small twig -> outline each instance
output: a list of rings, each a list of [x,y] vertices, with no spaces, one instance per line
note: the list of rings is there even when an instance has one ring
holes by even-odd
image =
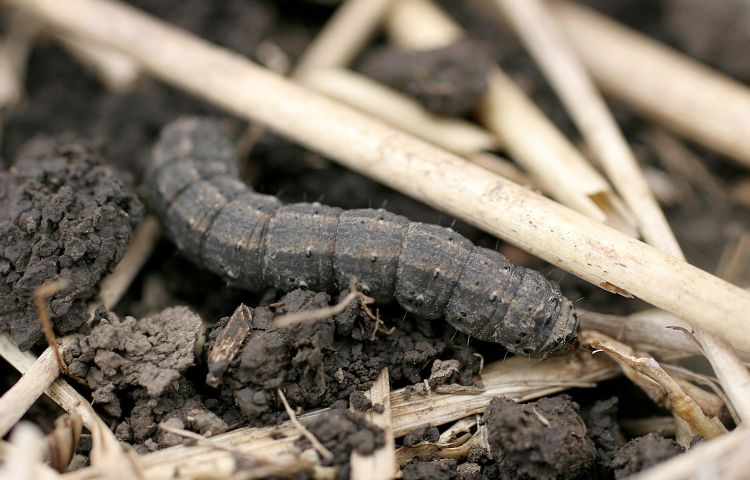
[[[593,77],[603,90],[643,114],[692,140],[699,142],[746,165],[750,165],[750,93],[747,86],[656,41],[575,2],[550,2],[550,6]]]
[[[337,10],[306,50],[296,65],[295,74],[319,68],[344,67],[350,63],[375,32],[387,10],[393,0],[346,0]]]
[[[385,439],[385,445],[381,448],[368,455],[363,455],[353,452],[351,456],[351,476],[352,480],[377,479],[387,480],[395,478],[398,469],[396,460],[395,441],[392,426],[390,395],[390,382],[387,368],[384,368],[366,395],[373,405],[382,405],[382,410],[379,414],[372,409],[366,413],[368,421],[382,429]]]
[[[151,255],[159,239],[161,230],[157,218],[149,216],[140,223],[134,232],[131,242],[122,258],[113,271],[102,280],[96,300],[89,304],[89,312],[91,316],[98,306],[102,305],[109,310],[113,309],[127,291],[131,284]]]
[[[656,403],[661,403],[688,423],[695,433],[706,439],[713,439],[727,432],[717,419],[707,417],[696,402],[688,395],[684,391],[676,381],[663,370],[656,360],[650,357],[635,357],[630,348],[616,341],[596,332],[583,332],[581,336],[581,342],[596,350],[604,351],[621,364],[630,368],[654,382],[653,386],[647,382],[642,381],[624,368],[624,373],[641,387]],[[665,394],[666,398],[661,397]]]
[[[609,180],[615,187],[636,219],[638,227],[646,242],[678,258],[682,257],[681,249],[639,166],[634,154],[627,143],[614,118],[565,37],[555,18],[550,14],[543,0],[495,0],[495,3],[509,21],[550,82],[583,136],[589,148],[600,162]]]
[[[8,390],[0,398],[0,437],[2,437],[18,422],[44,391],[59,375],[59,367],[52,348],[47,348],[37,360],[32,363],[28,373],[23,376]],[[0,337],[0,354],[4,357],[16,347],[4,333]]]
[[[334,458],[332,452],[321,443],[318,440],[306,427],[299,422],[294,411],[290,406],[285,396],[280,388],[277,389],[277,394],[283,405],[288,416],[289,416],[290,420],[295,427],[311,444],[320,455],[323,458],[330,461]]]
[[[115,92],[126,92],[131,90],[135,87],[142,72],[138,64],[124,54],[105,45],[88,41],[66,32],[60,32],[57,36],[62,45],[83,65],[93,71],[107,88]]]
[[[210,44],[190,34],[124,5],[105,0],[67,0],[64,4],[51,0],[4,0],[8,3],[27,9],[44,20],[90,39],[107,43],[129,55],[146,69],[169,84],[188,91],[227,111],[268,124],[271,128],[356,170],[510,242],[596,285],[634,295],[736,343],[739,348],[750,348],[750,332],[743,321],[750,308],[750,294],[698,269],[593,221],[453,155],[326,98],[308,91],[258,66],[241,56]],[[210,76],[195,75],[203,71],[213,72]]]
[[[563,204],[597,221],[605,223],[632,236],[636,233],[631,215],[601,176],[523,92],[508,75],[499,68],[494,68],[488,79],[489,85],[487,93],[480,103],[478,114],[480,122],[497,137],[513,159],[521,165],[534,179],[541,189]],[[455,41],[466,34],[441,10],[428,0],[402,0],[393,4],[386,23],[390,38],[403,48],[420,49],[440,47]]]
[[[68,372],[68,368],[63,359],[58,346],[54,331],[54,327],[50,318],[46,302],[49,297],[68,287],[69,283],[67,279],[62,278],[46,283],[37,288],[34,293],[34,297],[45,338],[55,357],[59,370],[66,373]]]
[[[305,322],[315,322],[325,320],[341,313],[345,311],[349,304],[356,300],[359,301],[372,318],[372,314],[366,306],[375,302],[372,298],[355,289],[351,289],[349,293],[339,302],[333,306],[325,307],[313,310],[305,310],[292,313],[284,314],[274,318],[274,325],[279,328],[287,328]]]
[[[456,118],[440,117],[429,112],[415,100],[389,87],[358,73],[342,69],[316,69],[300,75],[296,78],[301,84],[383,120],[400,129],[460,155],[469,155],[496,148],[497,142],[493,135],[480,127],[467,121]]]

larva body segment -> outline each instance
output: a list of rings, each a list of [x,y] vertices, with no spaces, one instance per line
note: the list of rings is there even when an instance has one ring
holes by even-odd
[[[282,204],[274,197],[256,193],[237,179],[236,161],[231,144],[210,120],[186,117],[167,126],[156,146],[149,174],[153,206],[164,222],[168,236],[184,251],[233,285],[255,290],[271,285],[286,292],[299,287],[334,293],[348,287],[352,279],[356,279],[363,290],[380,302],[397,301],[407,310],[428,319],[444,318],[457,329],[482,340],[500,343],[513,352],[529,356],[544,357],[563,350],[575,337],[577,319],[571,302],[561,294],[558,288],[535,271],[514,265],[498,252],[474,246],[469,240],[447,228],[415,222],[381,209],[344,210],[315,203]]]

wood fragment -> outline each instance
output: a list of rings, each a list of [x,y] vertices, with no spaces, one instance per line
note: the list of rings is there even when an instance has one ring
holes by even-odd
[[[492,70],[489,79],[488,91],[478,107],[478,118],[487,129],[497,136],[500,142],[508,151],[511,157],[527,171],[544,191],[560,202],[589,217],[618,229],[632,236],[636,233],[631,215],[612,191],[608,184],[510,78],[499,67]],[[402,0],[393,4],[386,21],[389,36],[399,47],[413,49],[425,49],[445,46],[463,37],[464,33],[445,13],[428,0]]]
[[[219,384],[224,373],[234,360],[236,356],[240,351],[249,332],[252,323],[253,313],[252,309],[241,303],[230,317],[226,325],[217,337],[210,352],[207,354],[207,363],[208,371],[206,382],[209,386],[216,388]]]
[[[337,10],[306,50],[295,67],[295,74],[318,68],[343,67],[349,64],[370,39],[378,27],[393,0],[346,0]]]
[[[705,439],[712,439],[724,434],[726,429],[717,418],[708,418],[700,407],[681,387],[676,381],[663,370],[656,360],[651,357],[637,357],[629,347],[598,332],[589,331],[581,334],[581,342],[596,350],[604,351],[617,361],[623,368],[625,375],[641,387],[652,400],[676,414],[690,426],[694,433]]]
[[[381,479],[386,480],[395,478],[398,471],[398,466],[396,460],[395,440],[393,434],[391,419],[390,388],[388,369],[384,368],[371,387],[365,394],[374,406],[381,405],[383,410],[378,413],[371,409],[365,414],[369,422],[383,429],[386,445],[369,455],[364,455],[353,452],[351,456],[351,476],[352,480]]]
[[[603,99],[577,57],[556,20],[548,10],[543,0],[495,0],[495,3],[505,16],[539,65],[581,133],[589,148],[599,161],[607,176],[629,208],[645,241],[668,254],[682,259],[681,250],[673,233],[644,176],[632,151]]]
[[[47,444],[49,455],[49,461],[52,468],[61,473],[67,471],[69,465],[79,445],[83,425],[81,417],[75,413],[61,416],[55,419],[53,431],[47,437]]]
[[[467,121],[455,118],[441,117],[428,112],[415,100],[407,96],[358,73],[342,69],[316,69],[294,77],[299,83],[385,121],[398,128],[452,152],[462,155],[474,154],[497,147],[497,142],[490,133]]]
[[[44,391],[59,375],[59,368],[53,349],[47,348],[32,365],[27,374],[23,376],[8,390],[0,398],[0,437],[4,436],[18,422]],[[8,349],[17,348],[6,334],[0,334],[0,352],[5,358],[5,353]]]
[[[750,166],[750,90],[747,86],[680,53],[654,40],[577,3],[567,2],[549,2],[550,7],[596,82],[604,91],[640,113],[686,137],[732,158],[745,165]]]
[[[110,91],[117,92],[126,92],[134,89],[141,75],[141,68],[126,55],[103,44],[87,41],[69,33],[61,32],[57,36],[62,45],[85,67],[91,70]]]
[[[356,170],[498,236],[556,265],[597,285],[611,284],[728,339],[732,339],[741,348],[750,348],[750,331],[745,327],[744,316],[750,309],[750,294],[698,269],[588,219],[450,154],[295,85],[255,65],[243,57],[207,43],[183,31],[152,18],[132,8],[105,0],[68,0],[64,5],[52,0],[3,0],[8,4],[20,6],[49,22],[93,40],[106,42],[128,54],[153,74],[173,85],[191,92],[237,115],[263,122],[279,132]],[[210,75],[194,75],[199,71]]]

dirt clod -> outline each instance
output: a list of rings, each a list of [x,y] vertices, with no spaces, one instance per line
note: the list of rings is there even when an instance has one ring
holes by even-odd
[[[369,423],[362,414],[350,410],[346,408],[332,408],[329,412],[313,420],[306,428],[333,454],[333,460],[326,464],[340,467],[336,479],[349,478],[349,463],[352,451],[362,455],[368,455],[385,445],[385,438],[383,430],[376,426]],[[300,442],[303,448],[311,447],[309,440],[302,438]]]
[[[618,410],[618,400],[616,396],[609,399],[596,402],[587,413],[584,418],[588,429],[588,435],[592,440],[597,449],[597,471],[600,475],[611,474],[612,469],[611,464],[613,459],[624,443],[624,438],[616,419]]]
[[[436,358],[457,358],[463,367],[449,378],[456,383],[470,384],[478,371],[478,359],[469,347],[463,346],[459,338],[451,343],[450,332],[431,329],[446,327],[440,322],[429,322],[417,319],[401,322],[390,335],[380,334],[371,341],[376,322],[361,312],[359,304],[353,303],[341,314],[323,321],[302,323],[289,328],[277,328],[272,324],[275,314],[318,309],[329,306],[331,300],[328,294],[296,290],[282,297],[276,308],[262,307],[254,309],[250,329],[241,352],[224,375],[221,387],[224,398],[232,398],[253,425],[273,423],[283,412],[275,391],[280,386],[292,406],[306,410],[316,407],[325,407],[341,400],[347,401],[353,392],[367,390],[383,368],[388,367],[392,384],[400,385],[420,383],[427,375],[427,370]],[[210,338],[218,338],[225,320],[210,334]]]
[[[537,401],[525,404],[517,404],[508,398],[500,397],[493,399],[483,417],[487,427],[490,452],[500,465],[501,478],[526,479],[571,479],[584,478],[592,472],[596,456],[596,451],[593,443],[586,434],[586,426],[578,413],[579,407],[566,394],[551,398],[543,398]]]
[[[201,327],[201,318],[185,307],[173,307],[153,316],[138,320],[132,317],[122,319],[111,313],[92,329],[91,334],[74,336],[74,343],[65,350],[64,355],[72,374],[84,378],[93,391],[93,399],[110,414],[118,418],[122,413],[118,391],[135,386],[144,388],[149,397],[158,397],[174,387],[183,372],[195,363],[195,347]]]
[[[41,138],[31,141],[18,156],[13,170],[0,173],[0,331],[9,331],[21,349],[28,349],[43,337],[33,296],[36,288],[51,280],[66,279],[69,286],[50,298],[48,303],[50,316],[58,333],[63,334],[76,330],[88,319],[86,302],[95,295],[98,282],[113,269],[122,256],[143,213],[143,208],[132,189],[119,179],[111,168],[104,166],[102,156],[89,145],[68,135],[55,138]]]
[[[671,458],[676,455],[682,453],[683,449],[675,441],[663,437],[655,433],[651,433],[644,436],[633,439],[623,446],[617,453],[612,462],[616,479],[625,478]]]
[[[461,116],[471,112],[484,94],[487,88],[487,77],[493,62],[491,57],[478,42],[470,40],[462,40],[441,48],[421,51],[405,51],[394,48],[385,48],[374,51],[364,58],[361,68],[363,73],[392,87],[414,97],[427,109],[437,114]]]

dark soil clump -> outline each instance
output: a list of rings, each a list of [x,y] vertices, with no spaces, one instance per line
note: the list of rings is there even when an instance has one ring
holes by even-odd
[[[624,443],[624,437],[617,422],[618,403],[619,403],[617,396],[606,400],[598,401],[594,404],[584,417],[588,428],[588,436],[592,439],[597,450],[597,471],[600,476],[609,476],[612,472],[612,461]]]
[[[328,412],[314,419],[307,427],[310,431],[333,455],[333,460],[324,464],[338,467],[336,479],[349,479],[350,469],[349,465],[351,454],[355,452],[362,455],[368,455],[385,445],[385,438],[383,430],[376,426],[369,423],[361,413],[351,411],[345,408],[333,408]],[[309,448],[311,443],[304,438],[300,440],[301,446]]]
[[[443,327],[442,322],[428,322],[417,319],[401,322],[391,334],[378,333],[374,341],[375,322],[363,314],[357,303],[352,303],[344,312],[329,320],[302,323],[285,329],[275,328],[273,318],[278,312],[270,307],[258,307],[253,312],[251,327],[241,351],[223,377],[222,391],[225,397],[232,398],[250,421],[254,425],[273,423],[283,411],[275,390],[281,388],[292,406],[306,410],[330,405],[339,400],[347,400],[355,390],[367,390],[383,368],[388,367],[392,384],[403,385],[421,382],[435,359],[456,357],[464,367],[451,379],[452,383],[471,384],[478,371],[478,359],[470,348],[462,346],[458,337],[454,344],[449,338],[452,332],[436,330]],[[291,312],[320,309],[329,305],[330,298],[327,294],[296,290],[286,295],[276,305],[276,309]],[[217,337],[226,322],[222,321],[210,335],[211,342]]]
[[[620,449],[612,461],[612,465],[616,479],[625,478],[671,458],[683,452],[683,449],[675,441],[663,437],[655,433],[651,433],[644,436],[633,439]]]
[[[415,51],[405,51],[394,48],[385,48],[374,51],[365,57],[361,66],[363,73],[415,98],[427,109],[437,114],[462,116],[472,111],[486,91],[488,74],[493,63],[492,57],[484,51],[482,44],[469,40],[461,40],[445,47],[431,50]]]
[[[90,146],[68,136],[56,138],[40,138],[29,143],[18,157],[13,171],[0,173],[0,286],[0,331],[8,330],[21,349],[27,350],[43,336],[33,296],[36,288],[51,280],[64,279],[69,285],[49,300],[49,311],[57,332],[63,334],[76,330],[87,320],[86,302],[96,294],[98,282],[113,269],[122,256],[143,213],[142,205],[133,192],[109,167],[103,165],[102,157]]]
[[[586,434],[586,426],[578,413],[579,407],[566,394],[551,398],[543,398],[534,402],[519,405],[507,398],[499,397],[492,400],[483,417],[487,427],[490,452],[500,465],[501,478],[514,479],[572,479],[585,478],[592,473],[596,457],[596,451],[593,443]]]
[[[185,307],[173,307],[153,316],[138,320],[132,317],[121,319],[112,313],[100,321],[88,335],[76,335],[72,344],[65,349],[65,358],[73,375],[84,379],[93,392],[93,399],[111,415],[118,417],[123,414],[117,392],[132,387],[142,387],[150,397],[157,397],[173,389],[182,373],[195,364],[195,351],[201,328],[201,318]]]

